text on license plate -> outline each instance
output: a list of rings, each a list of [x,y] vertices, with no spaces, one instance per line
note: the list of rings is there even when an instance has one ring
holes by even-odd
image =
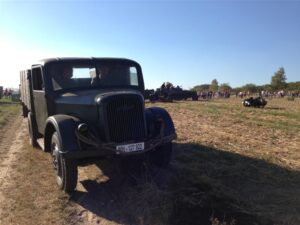
[[[124,145],[120,145],[116,146],[116,150],[122,152],[132,152],[144,150],[144,142],[139,143],[129,144]]]

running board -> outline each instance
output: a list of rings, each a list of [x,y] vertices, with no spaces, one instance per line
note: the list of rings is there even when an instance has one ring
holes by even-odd
[[[40,148],[44,151],[44,138],[41,138],[37,139],[37,142]]]

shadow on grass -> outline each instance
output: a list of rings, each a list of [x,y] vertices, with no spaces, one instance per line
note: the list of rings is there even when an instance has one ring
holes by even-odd
[[[272,110],[283,110],[286,108],[282,107],[269,107],[267,106],[263,109]]]
[[[136,159],[130,158],[126,160],[117,159],[112,161],[105,161],[98,163],[98,167],[110,178],[105,182],[97,180],[85,180],[81,181],[87,192],[75,192],[71,199],[98,216],[118,223],[129,224],[219,224],[254,224],[278,224],[299,224],[300,200],[299,195],[300,173],[283,168],[263,160],[255,159],[237,154],[196,144],[184,144],[174,143],[174,160],[168,169],[151,168],[142,163],[138,163]]]

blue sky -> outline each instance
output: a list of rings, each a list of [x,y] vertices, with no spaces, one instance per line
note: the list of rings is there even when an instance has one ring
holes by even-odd
[[[199,84],[209,83],[215,78],[221,83],[229,83],[233,88],[248,83],[263,84],[270,83],[271,77],[278,68],[284,66],[288,82],[300,80],[300,1],[166,1],[54,1],[6,1],[0,0],[0,72],[0,85],[18,87],[18,71],[29,66],[33,62],[41,58],[56,56],[117,57],[122,57],[134,59],[142,65],[145,83],[147,88],[155,88],[165,81],[170,81],[174,84],[189,88]]]

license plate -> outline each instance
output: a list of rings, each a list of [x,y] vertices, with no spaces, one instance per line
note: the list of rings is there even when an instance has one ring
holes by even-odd
[[[144,142],[142,142],[140,143],[128,144],[124,145],[120,145],[116,146],[116,150],[122,152],[127,152],[125,153],[139,151],[144,150]]]

